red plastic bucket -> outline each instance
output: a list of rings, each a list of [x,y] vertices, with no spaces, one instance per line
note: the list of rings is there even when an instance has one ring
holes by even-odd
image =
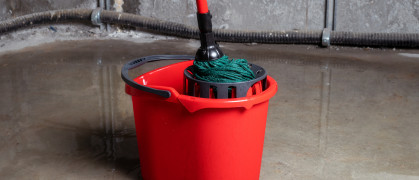
[[[163,97],[134,87],[126,83],[126,93],[132,96],[139,153],[142,175],[145,180],[255,180],[259,179],[269,99],[277,92],[277,83],[271,77],[267,76],[267,89],[259,94],[247,97],[228,99],[211,99],[188,96],[178,93],[183,91],[183,72],[188,66],[192,65],[193,61],[185,61],[154,70],[144,74],[134,79],[136,83],[151,88],[170,92],[170,98]]]

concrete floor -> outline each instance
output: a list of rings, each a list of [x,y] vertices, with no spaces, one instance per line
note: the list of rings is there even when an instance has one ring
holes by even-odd
[[[227,55],[238,58],[247,58],[250,62],[263,66],[279,85],[277,96],[271,99],[266,132],[260,180],[293,179],[419,179],[419,50],[404,50],[337,47],[328,49],[311,46],[236,44],[221,44]],[[129,96],[124,93],[124,84],[120,77],[120,68],[126,61],[143,56],[161,54],[194,54],[199,43],[193,40],[161,41],[145,43],[111,40],[91,40],[87,41],[62,41],[0,54],[0,120],[0,179],[138,179],[140,172],[131,102]],[[158,62],[148,64],[135,73],[140,73],[174,62]]]

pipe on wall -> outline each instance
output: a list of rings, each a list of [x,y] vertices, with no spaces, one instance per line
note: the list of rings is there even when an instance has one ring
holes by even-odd
[[[108,9],[108,12],[111,8],[111,1],[110,0],[106,0],[105,3],[105,7],[107,11]],[[110,24],[106,24],[106,30],[109,32],[111,29]]]
[[[99,8],[104,9],[105,7],[105,0],[99,0]],[[99,27],[100,25],[100,30],[103,30],[105,26],[104,24],[100,24]]]
[[[336,7],[335,9],[336,4],[335,0],[326,0],[325,5],[326,5],[325,10],[325,28],[330,29],[332,31],[336,30],[335,29],[336,22],[335,21],[335,13]]]
[[[267,32],[245,31],[229,30],[219,29],[214,31],[216,41],[222,42],[245,43],[259,43],[282,44],[308,44],[321,45],[322,41],[322,31],[275,31]],[[162,34],[180,37],[199,39],[199,32],[197,28],[178,23],[170,22],[142,16],[133,14],[103,10],[98,17],[101,23],[110,23],[129,26],[136,27]],[[408,34],[406,33],[368,33],[346,32],[338,32],[332,31],[330,34],[330,45],[381,47],[415,48],[419,48],[419,34],[415,33]],[[59,10],[36,13],[22,16],[0,22],[0,33],[5,33],[22,28],[41,24],[71,22],[89,22],[93,20],[92,15],[93,9],[69,9],[65,10]]]

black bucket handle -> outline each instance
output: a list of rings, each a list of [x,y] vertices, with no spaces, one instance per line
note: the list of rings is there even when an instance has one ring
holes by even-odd
[[[128,75],[128,71],[132,69],[134,69],[148,62],[163,60],[194,60],[196,56],[184,55],[151,55],[153,56],[148,56],[137,59],[135,59],[125,64],[122,68],[121,72],[121,76],[125,83],[134,88],[143,91],[155,94],[161,96],[165,98],[169,98],[171,95],[170,91],[156,89],[142,85],[141,85],[137,83]]]

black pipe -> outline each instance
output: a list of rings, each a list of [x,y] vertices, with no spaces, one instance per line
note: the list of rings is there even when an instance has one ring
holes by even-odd
[[[69,9],[67,10],[60,10],[43,12],[35,13],[18,17],[0,22],[0,34],[26,27],[41,24],[55,23],[70,22],[89,22],[91,18],[92,10],[88,9]]]
[[[330,38],[331,44],[335,45],[348,46],[360,46],[383,47],[394,47],[415,48],[419,48],[419,34],[415,33],[367,33],[345,32],[332,32]]]
[[[253,43],[294,44],[311,44],[320,45],[322,38],[322,31],[279,31],[265,32],[247,31],[225,30],[218,29],[214,31],[216,41],[223,42],[246,43]],[[419,34],[415,33],[410,34],[404,33],[367,33],[345,32],[339,32],[331,31],[330,41],[332,45],[352,46],[385,47],[410,48],[419,48]],[[153,32],[181,37],[199,39],[199,30],[195,27],[193,27],[182,24],[155,19],[132,14],[103,10],[100,17],[101,23],[111,23],[130,26],[137,27],[153,31]],[[25,27],[32,26],[39,24],[70,22],[90,22],[92,9],[69,9],[67,10],[59,10],[36,13],[23,16],[0,22],[0,33],[10,32],[10,31]]]

